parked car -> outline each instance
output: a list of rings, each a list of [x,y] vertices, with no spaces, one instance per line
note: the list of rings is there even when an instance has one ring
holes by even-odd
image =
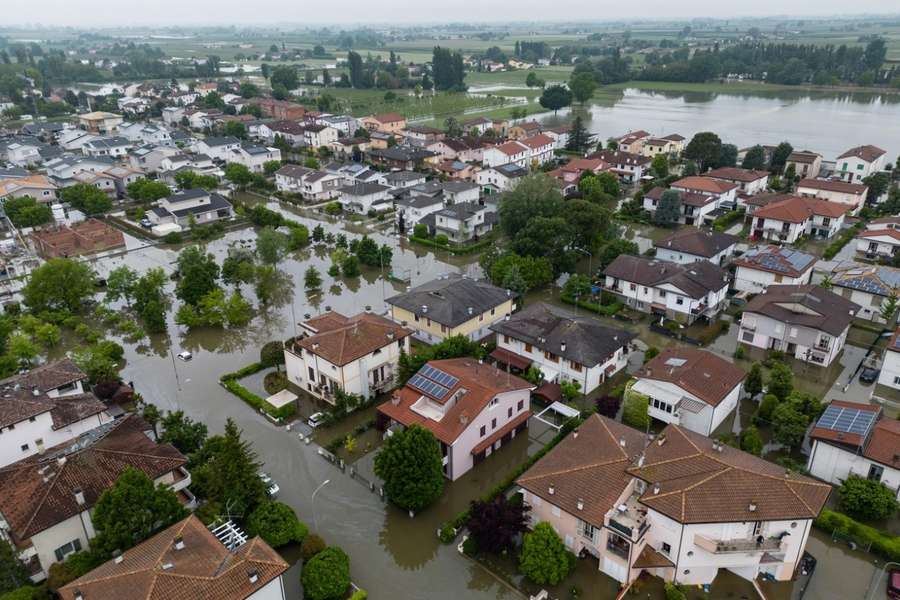
[[[865,366],[862,370],[859,376],[859,379],[861,383],[871,384],[877,381],[880,373],[880,369],[872,366]]]
[[[184,361],[188,361],[192,360],[192,353],[189,351],[182,351],[177,355],[180,360]]]
[[[147,218],[146,217],[140,220],[140,224],[143,228],[147,229],[151,229],[153,227],[153,223]]]
[[[324,423],[326,415],[322,412],[318,412],[311,415],[308,419],[307,424],[314,429],[318,427]]]
[[[277,483],[271,477],[268,473],[264,472],[260,472],[259,475],[260,479],[262,480],[266,487],[266,493],[269,498],[273,498],[279,493],[280,489]]]
[[[887,584],[887,597],[893,600],[900,600],[900,569],[890,569]]]

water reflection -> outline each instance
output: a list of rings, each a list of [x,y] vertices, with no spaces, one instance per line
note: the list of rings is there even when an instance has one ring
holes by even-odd
[[[407,570],[417,570],[421,568],[435,557],[440,543],[436,536],[436,527],[429,527],[431,519],[427,518],[428,512],[411,519],[407,513],[393,506],[388,506],[385,515],[384,525],[379,535],[379,543],[391,555],[398,566]]]

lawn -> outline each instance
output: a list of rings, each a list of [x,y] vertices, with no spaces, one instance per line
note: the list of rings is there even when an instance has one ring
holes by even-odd
[[[501,107],[506,99],[494,96],[474,97],[462,93],[439,92],[433,96],[427,94],[417,100],[409,90],[396,90],[397,98],[390,102],[384,100],[385,90],[360,90],[341,88],[329,88],[326,92],[342,101],[342,109],[349,109],[354,116],[360,116],[390,112],[397,112],[408,118],[424,117],[434,115],[437,120],[441,121],[447,116],[463,114],[467,111],[477,110],[482,108]]]
[[[538,77],[549,83],[568,81],[573,67],[561,66],[552,67],[541,67],[530,70],[517,70],[492,73],[480,72],[469,72],[466,77],[466,85],[478,87],[510,85],[524,86],[527,77],[530,72],[534,72]]]

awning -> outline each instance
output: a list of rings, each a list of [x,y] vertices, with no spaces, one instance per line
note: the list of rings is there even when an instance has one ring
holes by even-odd
[[[297,400],[297,396],[288,390],[286,389],[278,392],[270,396],[266,399],[266,402],[276,409],[292,403]]]
[[[670,560],[647,544],[638,556],[631,568],[658,568],[675,567],[674,563]]]
[[[477,455],[481,453],[491,446],[497,441],[528,420],[532,414],[529,409],[512,420],[482,441],[471,450],[471,455]]]
[[[549,366],[542,363],[538,363],[538,366],[542,374],[545,381],[550,382],[555,382],[559,375],[559,371]]]
[[[531,365],[531,360],[506,349],[498,347],[488,355],[499,362],[524,371]]]
[[[548,402],[557,402],[562,399],[561,387],[555,383],[545,383],[532,392],[535,395],[545,399]]]

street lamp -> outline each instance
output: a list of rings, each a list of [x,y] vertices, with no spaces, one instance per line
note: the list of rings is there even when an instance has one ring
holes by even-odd
[[[892,565],[896,566],[900,566],[900,563],[896,562],[887,562],[878,573],[878,575],[872,587],[866,596],[866,599],[869,600],[873,599],[875,594],[878,589],[880,585],[881,580],[885,573],[887,567]]]
[[[330,483],[330,479],[326,479],[316,488],[312,494],[311,502],[313,511],[314,523],[314,527],[315,531],[318,531],[317,520],[317,515],[315,505],[315,498],[317,493],[325,486]]]

